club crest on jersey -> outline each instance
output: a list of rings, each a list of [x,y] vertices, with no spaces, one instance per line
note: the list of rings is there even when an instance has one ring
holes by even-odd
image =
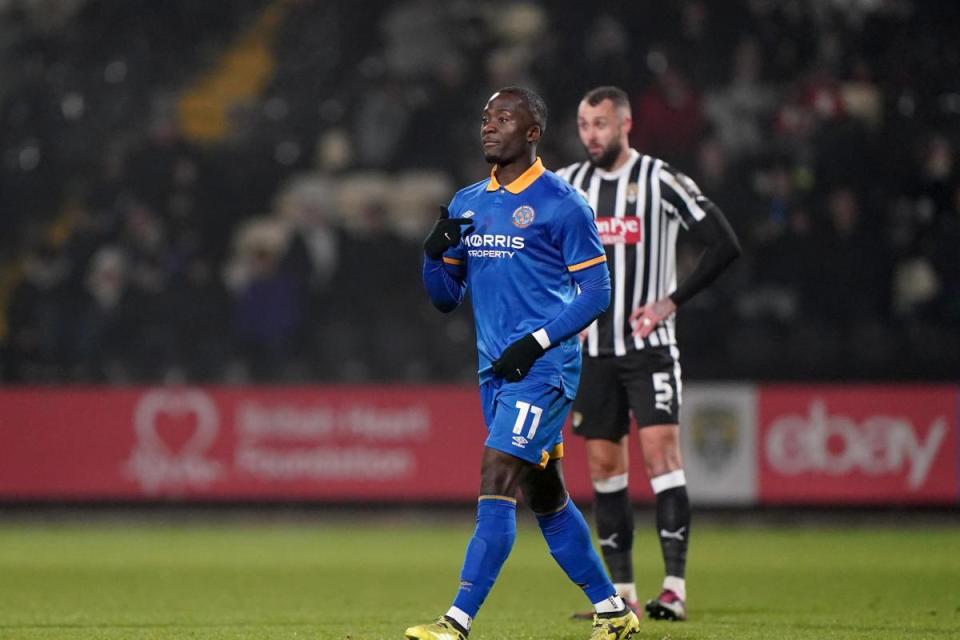
[[[626,190],[626,198],[627,202],[632,204],[636,203],[638,195],[638,186],[635,182],[631,182],[633,183],[628,184]]]
[[[514,225],[519,228],[526,228],[534,221],[535,215],[535,211],[530,205],[522,205],[515,210],[512,215],[512,220]]]

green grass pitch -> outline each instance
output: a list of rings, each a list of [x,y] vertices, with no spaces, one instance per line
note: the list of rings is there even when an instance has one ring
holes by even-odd
[[[460,562],[472,525],[468,519],[324,520],[323,516],[302,522],[176,524],[99,522],[87,524],[0,524],[0,637],[4,639],[266,639],[295,638],[359,640],[386,638],[401,640],[405,626],[429,620],[447,609],[455,589]],[[643,622],[639,639],[881,639],[960,638],[960,529],[954,527],[732,527],[707,524],[695,528],[688,575],[691,620],[685,623]],[[474,627],[472,639],[587,639],[590,623],[570,621],[568,615],[588,603],[551,560],[534,522],[524,515],[515,548]],[[639,520],[635,550],[638,585],[645,596],[658,590],[660,569],[659,552],[652,530]]]

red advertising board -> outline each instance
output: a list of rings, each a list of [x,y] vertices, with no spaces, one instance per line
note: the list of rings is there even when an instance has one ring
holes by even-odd
[[[37,389],[0,391],[0,500],[207,500],[470,501],[476,496],[484,431],[476,387],[415,387],[334,386],[279,388],[269,387],[100,389]],[[957,503],[958,495],[958,391],[948,387],[774,387],[756,388],[756,500],[765,504]],[[580,501],[592,499],[583,442],[567,430],[564,472],[570,492]],[[636,501],[651,499],[635,439],[631,459],[631,494]],[[695,412],[683,429],[698,429]],[[752,433],[752,422],[741,426]]]
[[[138,499],[267,500],[375,500],[392,501],[473,500],[478,493],[480,456],[485,435],[476,388],[462,387],[341,387],[154,388],[119,390],[92,389],[0,391],[0,500],[134,500]],[[569,442],[565,470],[571,493],[581,497],[592,496],[581,442]]]
[[[957,390],[949,387],[815,387],[763,387],[758,390],[758,443],[759,497],[763,503],[948,503],[957,501]]]

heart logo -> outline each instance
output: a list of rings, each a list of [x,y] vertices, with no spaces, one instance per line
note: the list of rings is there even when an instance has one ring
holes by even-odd
[[[206,393],[198,390],[177,390],[157,389],[146,392],[135,408],[133,419],[136,442],[126,466],[128,471],[150,495],[166,490],[181,491],[188,487],[206,487],[224,475],[223,465],[219,461],[205,458],[203,454],[215,443],[219,430],[219,415],[216,405]]]
[[[216,407],[206,394],[195,390],[176,391],[159,389],[148,392],[141,400],[136,409],[134,421],[135,429],[140,445],[157,453],[173,457],[188,457],[199,456],[213,444],[219,430],[219,419]]]

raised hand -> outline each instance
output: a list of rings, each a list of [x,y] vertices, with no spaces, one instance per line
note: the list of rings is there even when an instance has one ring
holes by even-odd
[[[432,230],[425,240],[423,245],[425,254],[432,259],[439,259],[446,250],[459,244],[463,236],[473,231],[473,227],[463,228],[473,222],[467,218],[450,218],[448,208],[441,205],[441,213]]]

